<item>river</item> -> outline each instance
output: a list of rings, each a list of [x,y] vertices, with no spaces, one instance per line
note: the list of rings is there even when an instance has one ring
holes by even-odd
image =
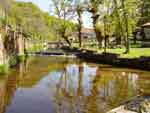
[[[150,72],[137,70],[128,69],[111,67],[112,66],[84,62],[78,59],[72,58],[57,57],[43,56],[33,56],[28,58],[25,62],[20,63],[17,67],[13,68],[8,74],[0,76],[0,113],[105,113],[111,109],[116,107],[125,101],[140,94],[140,91],[146,91],[150,90]]]

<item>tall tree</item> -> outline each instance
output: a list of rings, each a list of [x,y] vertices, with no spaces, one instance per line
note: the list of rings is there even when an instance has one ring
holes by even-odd
[[[10,11],[11,5],[12,0],[0,0],[0,6],[4,12],[5,14],[5,18],[4,22],[5,26],[7,24],[7,20],[9,19],[7,19]]]
[[[121,0],[121,8],[122,6],[123,15],[125,23],[125,43],[126,49],[125,53],[129,53],[130,52],[129,41],[129,37],[128,24],[128,18],[127,11],[125,7],[125,0]]]
[[[77,9],[78,21],[78,33],[79,43],[79,47],[83,46],[82,45],[82,25],[83,27],[82,15],[85,10],[85,6],[81,3],[79,1],[79,4],[77,6],[76,11]]]
[[[82,24],[83,24],[82,20],[82,16],[83,10],[81,5],[78,5],[77,7],[78,21],[78,33],[79,43],[79,47],[83,46],[82,45]]]
[[[101,31],[100,32],[98,28],[97,30],[97,25],[99,20],[100,14],[99,13],[100,5],[102,4],[103,0],[89,0],[89,6],[88,11],[92,14],[93,26],[94,30],[96,34],[96,37],[98,41],[100,49],[102,46],[102,41],[103,39]]]
[[[111,31],[109,30],[110,28],[110,24],[111,24],[110,20],[112,9],[112,0],[105,0],[102,5],[103,5],[103,9],[106,9],[104,10],[103,11],[103,17],[104,31],[104,51],[105,53],[108,45],[109,39],[108,40],[110,33],[111,35]]]
[[[150,1],[148,0],[142,0],[140,5],[140,9],[141,17],[138,24],[141,25],[147,22],[149,22],[150,18]]]
[[[67,42],[70,47],[71,45],[71,43],[69,39],[70,33],[68,33],[68,21],[72,20],[75,16],[75,11],[73,6],[74,4],[74,0],[52,0],[52,9],[53,15],[57,16],[59,18],[60,22],[60,26],[58,26],[58,31],[61,37]]]
[[[114,33],[116,37],[117,41],[117,44],[122,44],[120,45],[124,44],[126,48],[125,52],[123,53],[128,53],[130,49],[129,44],[130,46],[129,42],[133,32],[136,27],[140,14],[139,16],[139,4],[142,2],[139,0],[113,0],[112,15],[113,18],[112,18],[114,29]]]
[[[129,53],[130,51],[130,38],[132,35],[132,33],[136,26],[139,18],[139,4],[142,2],[139,0],[121,0],[120,3],[121,1],[122,16],[122,18],[123,22],[122,22],[124,26],[124,40],[126,49],[124,53]]]
[[[117,44],[116,42],[117,46],[118,44],[121,45],[122,43],[122,38],[121,38],[123,35],[123,30],[121,22],[121,18],[119,12],[119,8],[117,0],[113,0],[114,9],[113,14],[114,12],[114,18],[116,22],[115,26],[114,24],[115,28],[115,32]]]

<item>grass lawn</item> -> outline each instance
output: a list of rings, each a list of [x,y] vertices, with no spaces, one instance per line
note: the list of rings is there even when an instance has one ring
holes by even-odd
[[[143,56],[150,56],[150,48],[130,48],[130,53],[126,54],[122,54],[125,52],[125,48],[118,48],[114,49],[107,49],[107,52],[111,53],[115,53],[120,54],[120,57],[127,58],[137,58]],[[97,45],[96,44],[93,46],[88,46],[91,44],[86,44],[88,45],[81,48],[85,49],[83,48],[91,50],[96,51],[99,53],[101,53],[105,50],[103,49],[99,49]],[[77,47],[78,47],[78,44],[76,44],[72,46]]]
[[[120,57],[125,58],[137,58],[143,56],[150,56],[150,48],[130,48],[130,53],[126,54],[122,54],[125,52],[125,48],[118,48],[114,49],[107,49],[107,52],[110,53],[115,53],[120,54]],[[97,51],[99,53],[101,53],[105,50],[101,49],[101,50],[97,48],[93,48],[89,47],[85,49],[87,49]]]
[[[130,49],[130,53],[126,54],[124,54],[122,53],[126,50],[125,49],[121,49],[117,48],[118,49],[107,49],[107,52],[120,54],[120,57],[132,58],[136,58],[142,56],[150,56],[150,48],[132,48]]]

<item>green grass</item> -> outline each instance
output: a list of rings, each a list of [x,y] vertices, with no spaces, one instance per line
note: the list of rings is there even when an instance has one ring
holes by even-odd
[[[9,68],[9,65],[5,64],[4,65],[0,65],[0,74],[4,74],[8,72]]]
[[[122,54],[125,52],[125,48],[118,48],[114,49],[107,49],[107,52],[110,53],[115,53],[120,54],[120,57],[125,58],[137,58],[143,56],[150,56],[150,48],[130,48],[130,53],[126,54]],[[92,47],[88,46],[86,47],[82,47],[82,48],[91,50],[96,51],[99,53],[105,52],[104,51],[104,49],[100,49],[96,46]]]
[[[43,45],[39,44],[35,44],[37,45],[34,45],[26,51],[30,52],[38,52],[42,50],[43,50]]]
[[[126,50],[124,49],[120,49],[116,48],[118,49],[107,49],[107,52],[111,53],[115,53],[120,54],[120,57],[131,58],[137,58],[143,56],[150,56],[150,48],[132,48],[130,49],[130,53],[126,54],[124,54],[122,53]]]

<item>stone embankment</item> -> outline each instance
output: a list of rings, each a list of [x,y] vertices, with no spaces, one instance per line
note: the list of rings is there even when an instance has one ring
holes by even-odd
[[[6,26],[5,28],[0,28],[0,73],[4,71],[5,68],[11,66],[16,65],[16,64],[20,58],[25,55],[25,39],[23,35],[24,34],[19,31],[15,30],[12,30],[14,29],[10,26]]]
[[[148,96],[140,96],[142,97],[137,97],[133,99],[132,99],[129,101],[128,101],[122,105],[120,105],[120,106],[116,108],[111,110],[112,111],[106,112],[109,113],[150,113],[150,97]]]
[[[150,71],[150,57],[143,57],[145,56],[138,58],[120,58],[118,54],[108,53],[104,53],[100,54],[95,51],[87,50],[85,49],[71,48],[67,46],[65,46],[61,48],[66,52],[69,52],[74,54],[79,58],[86,61],[91,62],[100,63],[107,64],[119,67],[124,67],[137,69],[146,70]]]

